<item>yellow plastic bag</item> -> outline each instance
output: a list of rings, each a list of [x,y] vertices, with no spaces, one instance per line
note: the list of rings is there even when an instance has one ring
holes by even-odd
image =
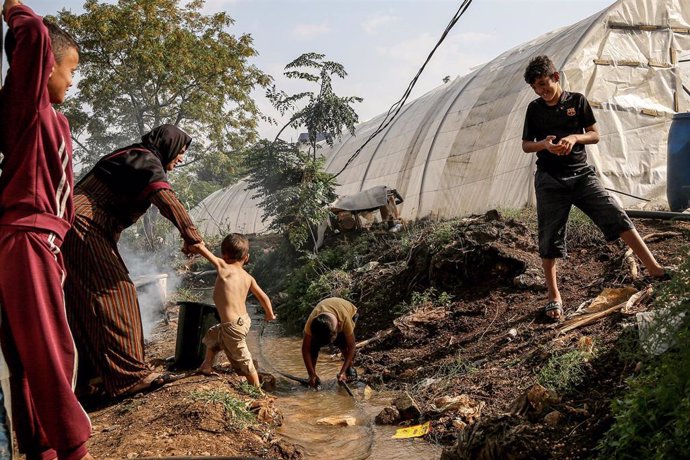
[[[402,439],[419,437],[423,436],[428,433],[431,429],[430,421],[420,425],[403,428],[398,429],[392,437],[394,439]]]

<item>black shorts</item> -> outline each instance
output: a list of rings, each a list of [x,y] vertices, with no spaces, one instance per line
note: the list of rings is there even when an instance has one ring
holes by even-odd
[[[560,258],[566,256],[566,247],[567,221],[572,205],[576,206],[586,214],[602,231],[607,241],[615,241],[623,231],[634,229],[634,225],[624,211],[604,188],[595,174],[595,170],[591,165],[583,170],[569,177],[555,177],[545,171],[537,171],[535,175],[535,186],[537,206],[539,242],[539,254],[541,258],[549,259]]]

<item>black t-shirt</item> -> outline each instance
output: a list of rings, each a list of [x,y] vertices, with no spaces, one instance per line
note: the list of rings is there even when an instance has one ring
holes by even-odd
[[[529,104],[526,114],[522,139],[528,141],[540,141],[551,135],[556,136],[555,144],[562,138],[572,134],[579,134],[584,133],[585,128],[594,125],[596,121],[592,110],[587,100],[582,94],[563,91],[559,101],[555,106],[550,106],[541,98],[536,99]],[[557,156],[544,149],[537,153],[537,168],[556,176],[562,176],[575,173],[587,166],[586,150],[584,144],[576,143],[573,147],[572,152],[566,156]]]

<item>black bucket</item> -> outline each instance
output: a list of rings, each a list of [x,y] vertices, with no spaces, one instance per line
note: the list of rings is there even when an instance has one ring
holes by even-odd
[[[202,340],[209,328],[221,321],[217,310],[213,304],[186,301],[182,301],[177,303],[179,307],[179,313],[175,354],[175,360],[171,368],[178,370],[196,369],[202,362],[207,348],[203,345]]]

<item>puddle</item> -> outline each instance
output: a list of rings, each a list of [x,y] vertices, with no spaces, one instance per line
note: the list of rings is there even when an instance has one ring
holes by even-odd
[[[336,384],[335,377],[341,367],[341,361],[323,352],[318,359],[317,372],[323,382],[321,391],[315,391],[278,375],[275,370],[301,377],[307,377],[301,354],[301,337],[286,335],[281,325],[276,323],[267,324],[260,342],[259,337],[264,321],[258,317],[253,320],[248,342],[250,350],[261,367],[275,375],[278,380],[275,394],[278,398],[275,404],[284,415],[284,425],[277,430],[278,435],[302,447],[307,458],[331,459],[424,460],[440,457],[441,449],[420,439],[390,439],[397,427],[373,425],[374,418],[389,401],[391,396],[374,393],[370,400],[363,400],[363,384],[351,386],[357,402],[342,388]],[[357,419],[354,426],[336,427],[318,424],[317,419],[347,416]]]

